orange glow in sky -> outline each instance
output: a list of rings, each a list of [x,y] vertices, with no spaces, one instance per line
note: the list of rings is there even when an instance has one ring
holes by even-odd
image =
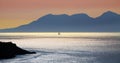
[[[25,24],[29,23],[47,14],[51,14],[49,13],[56,14],[70,14],[68,15],[79,13],[86,13],[90,16],[92,17],[96,17],[107,11],[112,11],[118,13],[120,13],[120,0],[0,0],[0,29],[7,28],[15,27]]]

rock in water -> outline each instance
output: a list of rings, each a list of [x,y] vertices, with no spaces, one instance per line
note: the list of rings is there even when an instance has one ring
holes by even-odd
[[[17,46],[15,46],[17,45],[11,42],[0,42],[0,59],[4,59],[11,58],[15,57],[17,55],[30,54],[34,54],[36,52],[30,52],[26,50],[22,49]]]

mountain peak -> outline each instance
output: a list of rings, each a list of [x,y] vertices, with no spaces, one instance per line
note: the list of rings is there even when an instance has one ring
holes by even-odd
[[[81,16],[79,15],[84,16],[88,16],[88,15],[84,13],[79,13],[81,14],[74,14],[70,16]]]
[[[120,15],[116,13],[111,11],[106,11],[108,12],[105,12],[101,15],[95,18],[107,18],[105,17],[109,18],[112,18],[113,16],[116,17],[120,16]]]
[[[116,12],[109,11],[104,12],[107,13],[114,13]]]
[[[10,29],[0,30],[0,32],[113,32],[120,31],[119,28],[120,30],[120,15],[116,13],[109,11],[106,12],[97,19],[96,18],[90,19],[92,18],[87,15],[88,14],[83,13],[79,14],[75,14],[70,16],[66,14],[62,14],[58,15],[50,14],[46,15],[31,23],[26,25],[15,28]]]
[[[64,14],[48,14],[45,16],[68,16],[70,15]]]
[[[108,12],[103,13],[103,15],[119,15],[117,13],[110,11],[106,11]]]

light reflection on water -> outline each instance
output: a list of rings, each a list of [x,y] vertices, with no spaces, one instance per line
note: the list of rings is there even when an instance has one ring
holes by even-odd
[[[25,33],[19,34],[10,34],[10,36],[9,33],[5,35],[4,34],[0,36],[1,41],[11,41],[15,43],[20,47],[30,50],[38,52],[36,53],[38,54],[29,55],[25,55],[17,56],[16,58],[5,60],[0,61],[0,63],[34,63],[120,63],[120,59],[119,61],[120,55],[120,33],[84,33],[86,34],[78,33],[68,33],[68,34],[63,33],[60,36],[55,33],[42,34],[42,35],[38,33],[37,34],[33,34],[31,33],[30,35]]]

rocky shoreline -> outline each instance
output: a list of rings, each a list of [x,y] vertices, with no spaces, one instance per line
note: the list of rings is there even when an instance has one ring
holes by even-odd
[[[35,54],[35,52],[31,52],[23,49],[19,47],[15,44],[11,42],[1,42],[0,40],[0,59],[6,59],[15,57],[17,55],[32,54]]]

